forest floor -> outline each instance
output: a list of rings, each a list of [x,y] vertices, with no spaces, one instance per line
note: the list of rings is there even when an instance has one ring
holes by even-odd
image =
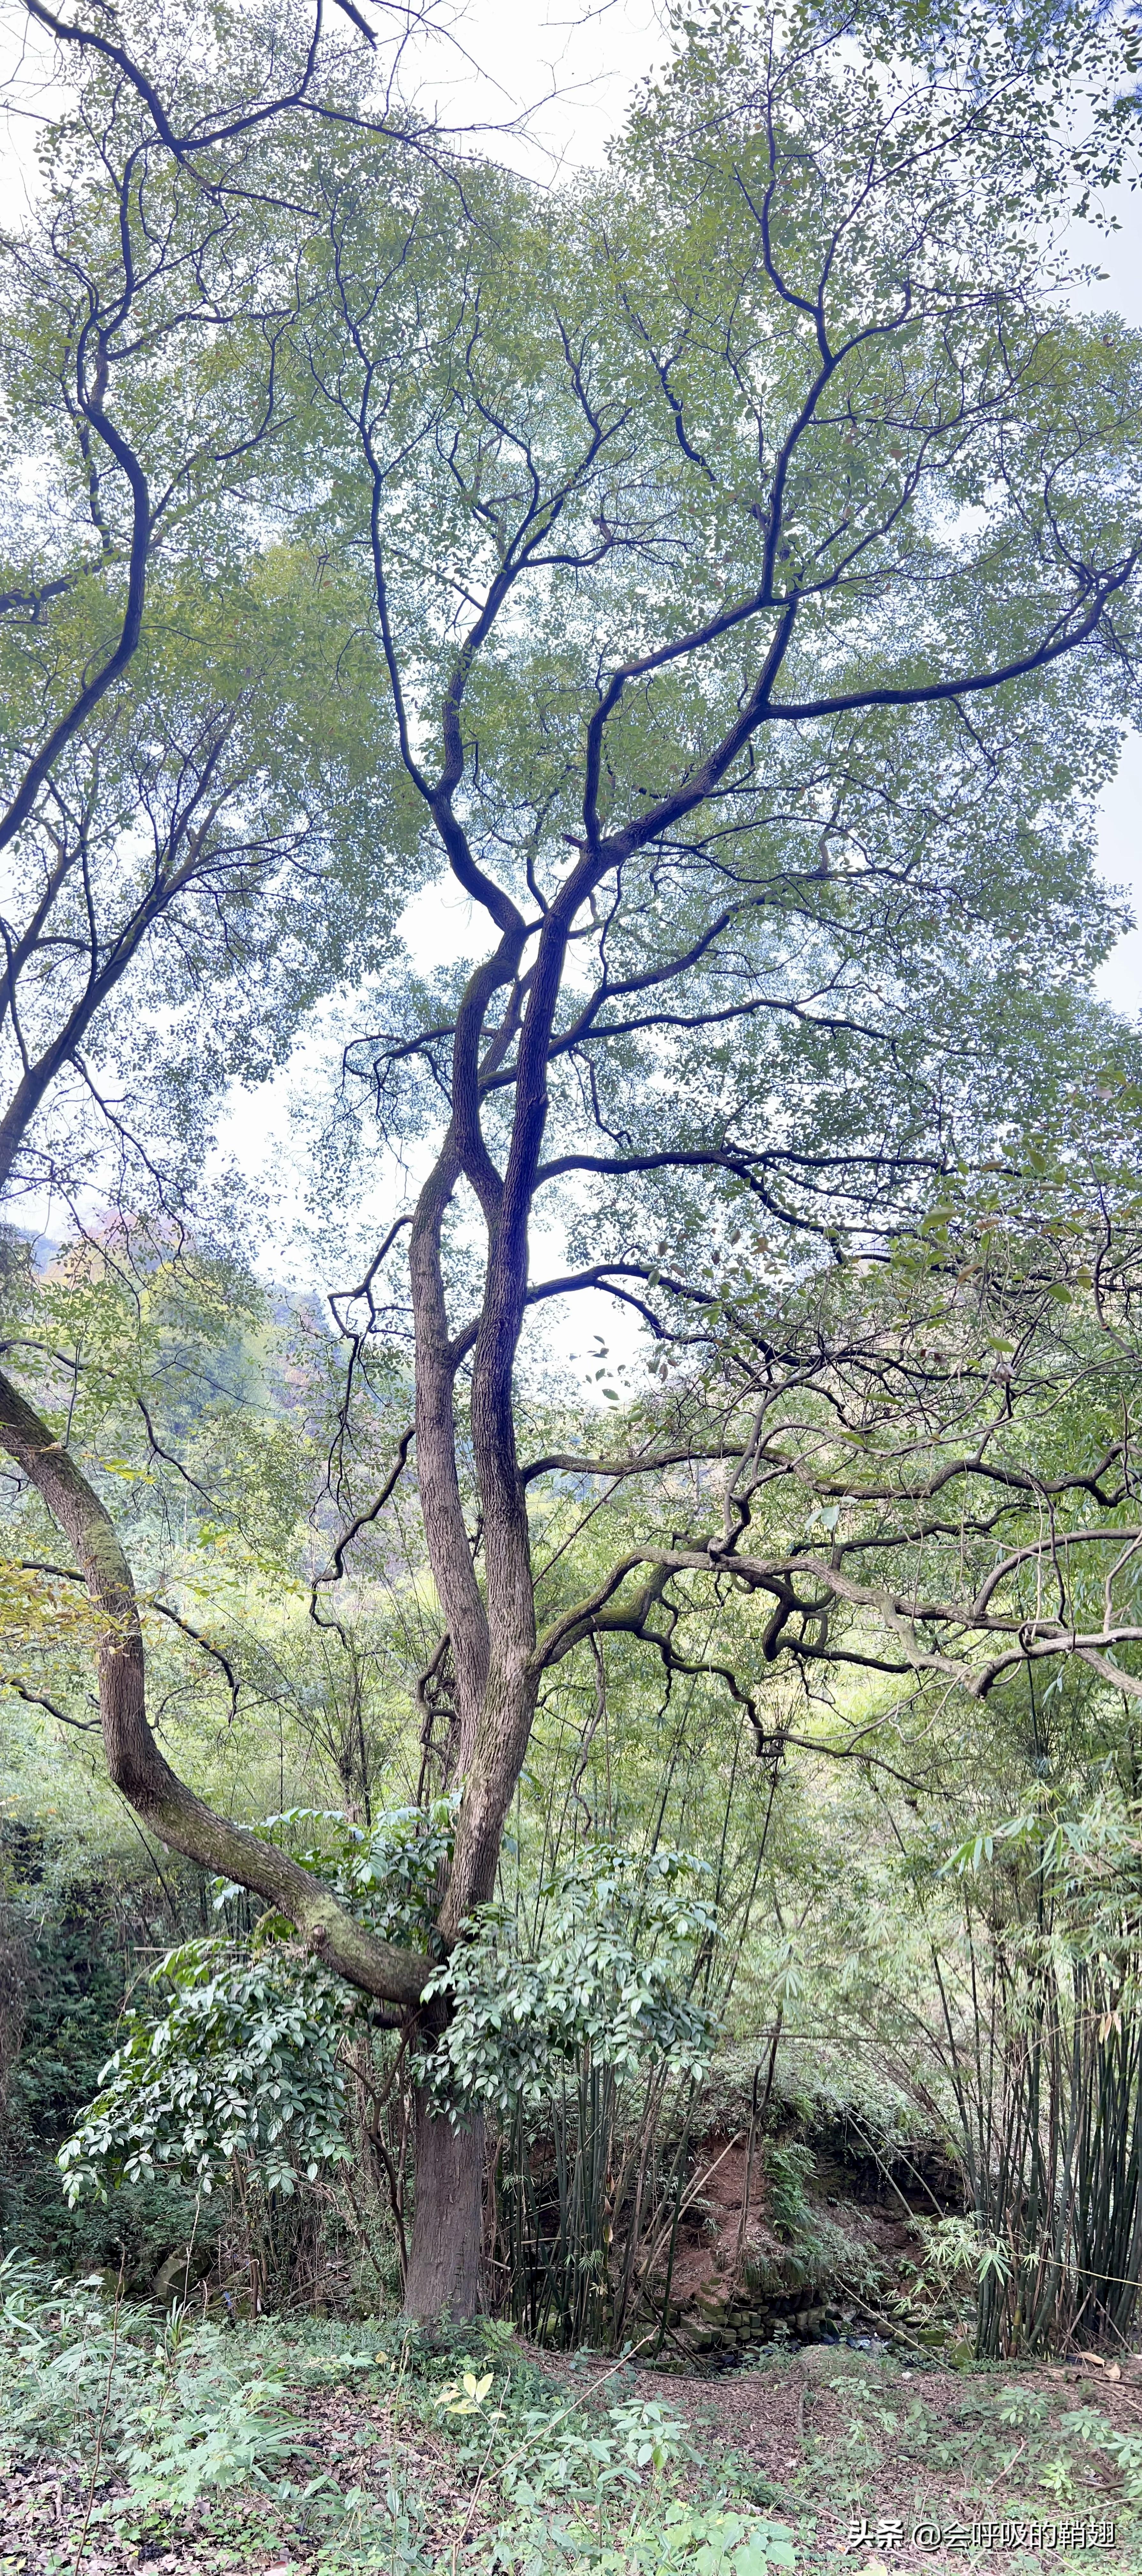
[[[290,2494],[238,2486],[179,2513],[136,2505],[124,2480],[59,2457],[24,2460],[0,2483],[0,2570],[4,2576],[110,2576],[142,2568],[205,2576],[239,2568],[259,2576],[328,2576],[371,2568],[399,2576],[458,2576],[458,2570],[646,2572],[682,2566],[740,2576],[789,2565],[788,2534],[798,2576],[988,2569],[996,2576],[1062,2576],[1081,2565],[1105,2576],[1142,2576],[1142,2474],[1142,2357],[1124,2356],[1114,2377],[1089,2359],[1055,2366],[915,2367],[889,2354],[822,2345],[768,2353],[758,2366],[705,2379],[518,2351],[534,2395],[541,2375],[547,2411],[504,2416],[493,2389],[466,2423],[441,2410],[445,2398],[414,2381],[298,2388]],[[585,2439],[617,2394],[627,2409],[661,2407],[670,2457],[660,2469],[593,2473]],[[538,2446],[536,2481],[505,2504],[504,2465],[517,2468],[529,2445]],[[574,2474],[565,2493],[543,2483],[562,2444]],[[681,2517],[704,2501],[708,2521],[688,2526]],[[708,2518],[717,2508],[740,2519],[720,2526]]]

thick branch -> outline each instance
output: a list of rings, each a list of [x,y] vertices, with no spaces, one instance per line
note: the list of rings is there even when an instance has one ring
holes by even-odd
[[[431,1971],[431,1962],[379,1939],[340,1907],[329,1891],[290,1858],[209,1808],[178,1778],[160,1751],[146,1716],[144,1651],[138,1604],[130,1568],[107,1509],[71,1455],[8,1380],[0,1372],[0,1441],[37,1489],[72,1546],[91,1595],[107,1619],[98,1654],[100,1716],[110,1777],[140,1818],[169,1846],[215,1874],[235,1880],[290,1918],[309,1945],[333,1971],[372,1996],[407,2006],[416,2004]]]

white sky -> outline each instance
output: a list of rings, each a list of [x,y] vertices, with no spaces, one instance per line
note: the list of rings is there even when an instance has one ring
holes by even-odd
[[[608,138],[621,122],[631,88],[668,50],[657,0],[604,0],[579,12],[562,0],[548,8],[520,6],[518,0],[471,0],[454,21],[450,37],[424,49],[424,90],[437,104],[443,121],[506,123],[523,115],[532,146],[500,147],[538,174],[565,161],[579,165],[601,160]]]

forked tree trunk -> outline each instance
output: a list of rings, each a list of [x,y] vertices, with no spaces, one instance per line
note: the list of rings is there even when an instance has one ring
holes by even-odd
[[[423,2323],[447,2316],[461,2321],[477,2315],[483,2306],[481,2271],[484,2153],[484,2125],[478,2114],[469,2125],[455,2128],[447,2117],[432,2111],[422,2091],[414,2094],[414,2223],[404,2300],[405,2314]]]

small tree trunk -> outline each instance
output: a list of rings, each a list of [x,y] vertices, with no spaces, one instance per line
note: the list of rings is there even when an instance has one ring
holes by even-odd
[[[413,2235],[403,2302],[406,2315],[424,2322],[447,2315],[464,2320],[480,2313],[484,2138],[483,2119],[477,2115],[467,2127],[454,2128],[448,2118],[433,2111],[420,2090],[414,2095],[414,2146],[415,2158]]]

